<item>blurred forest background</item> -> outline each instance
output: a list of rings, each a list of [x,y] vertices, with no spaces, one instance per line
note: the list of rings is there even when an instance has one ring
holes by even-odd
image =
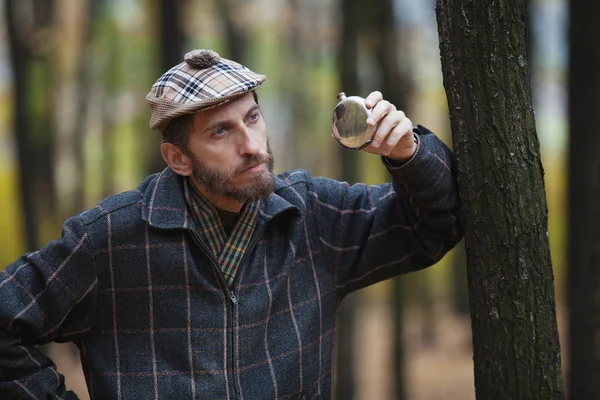
[[[440,63],[434,0],[185,0],[0,0],[3,23],[0,27],[0,268],[14,261],[22,252],[34,250],[60,234],[64,219],[94,205],[100,198],[136,187],[144,177],[165,167],[158,150],[159,134],[148,129],[149,109],[143,99],[155,80],[170,67],[182,61],[183,54],[193,48],[210,48],[269,77],[259,92],[276,160],[276,172],[291,168],[304,168],[315,174],[351,181],[380,182],[388,179],[377,158],[344,150],[332,140],[329,126],[338,91],[364,96],[376,89],[406,112],[413,123],[427,126],[450,145],[449,121]],[[460,246],[435,267],[374,286],[348,298],[341,313],[336,395],[338,399],[474,399],[473,368],[464,254]],[[566,74],[568,60],[567,31],[567,3],[563,0],[532,0],[527,3],[529,20],[529,59],[538,132],[542,147],[549,212],[550,239],[555,278],[561,338],[565,352],[566,177],[568,128]],[[85,383],[77,366],[76,349],[62,345],[45,348],[66,376],[68,386],[86,399]]]

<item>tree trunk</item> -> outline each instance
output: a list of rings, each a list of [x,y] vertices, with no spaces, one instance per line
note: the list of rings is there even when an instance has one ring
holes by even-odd
[[[83,173],[84,169],[83,144],[85,133],[85,120],[88,114],[88,96],[91,88],[90,57],[85,56],[86,48],[90,48],[92,42],[93,16],[92,0],[85,0],[76,5],[69,6],[68,0],[56,0],[54,4],[54,14],[61,23],[54,26],[54,33],[62,38],[64,45],[57,48],[53,55],[53,72],[56,77],[55,93],[60,93],[59,97],[61,101],[54,105],[55,116],[54,118],[56,139],[54,145],[54,174],[56,181],[56,214],[60,222],[84,209]],[[69,56],[69,52],[74,52],[76,56]]]
[[[288,0],[289,9],[292,16],[290,25],[286,25],[287,34],[286,59],[285,67],[289,78],[284,81],[284,90],[288,99],[291,114],[290,135],[289,139],[291,146],[295,150],[286,156],[289,165],[296,165],[302,160],[306,160],[314,150],[314,146],[311,142],[306,140],[307,131],[306,127],[306,123],[311,117],[311,109],[308,101],[306,97],[306,72],[309,67],[306,62],[306,58],[303,43],[307,38],[303,35],[302,26],[302,4],[301,0]]]
[[[10,54],[14,80],[13,128],[17,151],[17,157],[19,168],[19,179],[21,206],[23,210],[25,242],[26,251],[32,251],[38,248],[37,231],[37,223],[33,198],[33,189],[29,180],[34,172],[26,161],[33,158],[33,149],[30,124],[27,117],[26,86],[26,73],[30,52],[19,32],[16,11],[18,0],[5,0],[5,14]]]
[[[466,249],[473,337],[476,393],[479,399],[525,400],[530,399],[564,399],[547,222],[547,210],[539,144],[536,134],[527,61],[525,18],[523,0],[437,0],[437,12],[444,83],[447,93],[457,166]]]
[[[237,1],[231,0],[218,0],[219,15],[224,26],[224,30],[227,53],[227,58],[235,61],[243,65],[246,65],[246,56],[245,58],[248,35],[236,20],[236,16],[238,13],[239,5]]]
[[[358,303],[358,292],[346,297],[340,307],[338,314],[338,323],[336,373],[336,384],[334,390],[334,397],[338,400],[352,400],[356,397],[355,372],[355,353],[354,349],[356,320],[356,310]],[[338,56],[338,63],[341,76],[341,89],[348,95],[359,95],[358,58],[358,31],[361,24],[361,3],[357,0],[341,0],[342,13],[341,18],[341,40]],[[341,146],[337,146],[341,161],[341,179],[352,184],[359,181],[358,158],[358,153],[346,149]]]
[[[403,74],[398,64],[398,58],[399,47],[397,35],[399,28],[395,20],[394,0],[378,0],[372,4],[373,17],[371,23],[371,30],[374,35],[373,41],[375,57],[381,72],[381,89],[384,98],[394,104],[398,109],[410,114],[407,108],[411,85],[408,77]],[[406,399],[403,330],[403,320],[404,316],[403,307],[403,276],[394,278],[392,289],[393,336],[392,343],[392,380],[394,399],[399,400]]]
[[[461,316],[468,316],[469,312],[469,303],[467,283],[466,260],[466,253],[462,242],[454,251],[454,258],[452,262],[452,304],[454,313]]]
[[[181,24],[181,12],[183,0],[159,0],[159,9],[158,13],[160,25],[160,36],[159,40],[160,44],[160,53],[161,57],[160,62],[162,69],[161,73],[165,72],[172,67],[183,61],[183,48],[185,39]]]
[[[405,111],[409,114],[407,109],[412,90],[412,84],[408,76],[402,72],[398,62],[398,55],[400,51],[398,40],[398,34],[400,27],[395,17],[395,13],[394,0],[378,0],[371,7],[373,8],[374,16],[372,23],[372,28],[375,33],[375,38],[374,42],[376,59],[381,71],[382,78],[381,85],[381,89],[385,99],[389,101],[397,107],[397,109]]]
[[[341,35],[342,41],[340,45],[340,50],[338,54],[338,63],[341,74],[341,89],[348,95],[360,95],[360,88],[358,72],[358,43],[359,29],[362,24],[362,8],[359,0],[342,0],[341,5],[342,11],[341,20],[342,18]],[[350,183],[359,181],[358,160],[358,153],[353,151],[349,151],[340,146],[337,146],[342,162],[342,179]]]
[[[573,399],[600,399],[600,313],[600,230],[598,226],[600,219],[600,158],[597,153],[600,146],[600,136],[597,131],[600,124],[600,76],[598,72],[600,65],[600,49],[597,44],[600,34],[600,26],[595,22],[600,9],[600,3],[581,0],[570,0],[570,23],[569,113],[570,135],[569,164],[569,248],[568,282],[570,368],[568,379],[569,397]]]
[[[51,17],[52,2],[48,0],[28,4],[22,1],[5,0],[5,13],[9,50],[14,78],[13,82],[14,88],[13,128],[17,152],[21,206],[24,217],[25,248],[28,252],[39,249],[40,239],[39,230],[43,217],[52,217],[54,208],[54,180],[52,174],[52,126],[50,117],[52,76],[48,63],[48,56],[34,53],[38,31],[48,27]]]
[[[158,5],[157,18],[159,34],[159,54],[160,58],[159,63],[160,68],[159,75],[164,73],[179,63],[183,62],[185,38],[184,32],[182,28],[181,11],[185,8],[186,0],[158,0]],[[152,173],[159,172],[164,169],[166,165],[161,155],[159,146],[153,146],[149,149],[147,161],[147,172]]]

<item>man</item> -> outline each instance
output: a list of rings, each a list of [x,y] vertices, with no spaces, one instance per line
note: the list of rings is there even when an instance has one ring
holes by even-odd
[[[266,78],[207,49],[189,52],[183,62],[162,75],[146,98],[152,110],[150,126],[163,134],[162,155],[168,166],[162,173],[150,176],[135,190],[110,197],[65,223],[62,237],[35,253],[24,255],[0,274],[0,398],[74,398],[51,362],[34,347],[43,343],[73,341],[79,348],[91,398],[104,399],[230,399],[314,399],[331,397],[336,310],[347,293],[400,274],[421,269],[437,261],[461,239],[451,153],[433,134],[421,126],[413,128],[411,121],[375,91],[365,99],[371,113],[368,123],[377,127],[373,142],[364,150],[381,156],[393,183],[372,186],[348,184],[310,176],[307,172],[296,170],[273,176],[273,160],[255,90]]]

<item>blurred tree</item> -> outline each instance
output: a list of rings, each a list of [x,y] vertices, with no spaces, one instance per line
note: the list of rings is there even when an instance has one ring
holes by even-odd
[[[12,66],[14,91],[13,128],[17,152],[21,203],[24,215],[25,247],[27,251],[38,250],[40,242],[40,228],[44,218],[54,215],[54,186],[52,154],[53,132],[51,113],[52,95],[52,71],[49,60],[52,47],[50,36],[52,21],[52,0],[33,1],[19,0],[5,0],[4,5],[10,57]]]
[[[98,43],[99,52],[102,56],[95,59],[91,63],[100,65],[98,81],[94,89],[100,98],[99,105],[101,118],[99,122],[101,139],[100,139],[103,155],[100,160],[101,177],[99,183],[101,187],[100,198],[106,197],[115,193],[115,178],[116,174],[114,143],[116,139],[115,129],[116,121],[114,109],[115,99],[118,95],[120,79],[119,68],[121,57],[118,47],[118,35],[116,23],[109,12],[109,0],[92,0],[93,4],[95,39]]]
[[[586,0],[570,0],[570,22],[569,110],[570,145],[569,152],[569,219],[568,276],[567,280],[569,313],[569,359],[568,391],[571,399],[600,399],[600,313],[600,199],[600,158],[597,153],[600,146],[598,131],[600,124],[600,76],[598,72],[600,65],[600,48],[597,44],[600,39],[600,26],[596,20],[600,12],[600,3]]]
[[[90,57],[86,57],[85,49],[90,46],[92,39],[93,3],[97,1],[84,0],[69,6],[68,0],[55,0],[53,13],[60,22],[53,29],[56,36],[61,38],[62,46],[57,46],[52,62],[56,77],[53,91],[59,94],[61,101],[54,104],[56,126],[55,133],[56,137],[54,145],[54,175],[56,176],[57,220],[62,221],[84,209],[83,172],[84,168],[83,153],[83,144],[85,129],[85,121],[88,111],[89,102],[87,97],[91,86]]]
[[[355,293],[346,297],[341,304],[338,315],[338,320],[336,374],[336,382],[334,390],[334,397],[339,400],[352,400],[356,397],[355,374],[355,353],[354,349],[357,306],[359,293]],[[341,74],[340,87],[349,95],[356,95],[360,93],[360,88],[358,72],[358,49],[359,35],[364,26],[365,5],[359,0],[341,0],[341,40],[338,56],[338,68]],[[358,166],[358,153],[346,149],[341,146],[337,146],[341,161],[341,179],[351,184],[360,181]]]
[[[289,96],[289,100],[291,112],[291,134],[290,141],[294,150],[286,157],[291,159],[290,165],[296,165],[307,156],[307,147],[309,152],[314,151],[312,144],[307,146],[306,134],[310,134],[306,128],[306,122],[310,118],[311,110],[310,104],[307,100],[306,92],[307,86],[303,84],[306,78],[305,70],[307,69],[304,41],[306,40],[302,31],[302,3],[298,0],[288,0],[291,17],[290,24],[286,26],[288,32],[287,39],[286,69],[288,78],[284,82],[286,95]]]
[[[247,43],[247,33],[239,23],[236,17],[238,13],[236,12],[239,8],[240,4],[235,0],[219,0],[217,3],[221,20],[224,25],[224,31],[227,50],[227,58],[234,60],[244,65],[246,64],[246,59],[245,55]]]
[[[465,234],[474,352],[476,398],[487,399],[564,399],[554,294],[553,278],[548,239],[547,211],[540,151],[533,113],[527,55],[524,4],[523,0],[437,0],[437,14],[443,74],[450,112]]]
[[[181,10],[185,8],[186,0],[159,0],[159,8],[158,12],[160,32],[159,36],[160,50],[160,61],[161,71],[166,71],[182,61],[182,54],[185,41],[185,35],[182,26]]]
[[[157,16],[159,31],[159,73],[162,74],[183,61],[184,49],[186,38],[183,28],[182,11],[186,9],[187,4],[187,0],[158,0],[158,5]],[[165,168],[165,164],[160,153],[160,146],[153,146],[148,150],[147,161],[147,172],[152,173],[159,172]]]
[[[399,45],[398,34],[400,30],[399,23],[395,17],[394,0],[378,0],[370,3],[373,16],[370,21],[375,57],[378,66],[381,72],[381,82],[380,86],[385,98],[401,110],[409,114],[408,105],[408,99],[411,93],[412,86],[408,76],[402,72],[398,62]],[[392,374],[393,392],[396,400],[406,399],[404,365],[403,322],[403,277],[396,277],[393,281],[392,299],[393,321],[393,341],[392,345],[393,357],[393,370]],[[432,306],[426,308],[431,316]],[[431,293],[427,289],[420,293]],[[428,288],[428,280],[423,284]],[[420,278],[425,278],[422,273]]]

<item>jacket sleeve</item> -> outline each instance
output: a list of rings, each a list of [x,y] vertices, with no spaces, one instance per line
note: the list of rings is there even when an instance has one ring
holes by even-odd
[[[382,158],[392,178],[392,183],[368,186],[361,184],[351,185],[323,178],[314,178],[311,196],[316,210],[318,231],[328,265],[334,278],[334,283],[341,296],[353,291],[396,275],[421,269],[433,264],[443,257],[462,238],[462,232],[458,219],[458,199],[456,181],[453,175],[453,157],[451,151],[431,132],[419,125],[414,130],[418,138],[418,146],[413,158],[400,166],[395,166],[388,159]]]
[[[44,399],[48,398],[69,399],[77,398],[75,394],[66,390],[63,377],[57,371],[53,362],[39,351],[35,346],[53,341],[58,342],[75,341],[89,332],[96,300],[97,283],[93,256],[88,235],[78,217],[73,217],[65,223],[61,238],[49,243],[39,251],[21,256],[16,262],[8,266],[0,275],[0,399]]]

